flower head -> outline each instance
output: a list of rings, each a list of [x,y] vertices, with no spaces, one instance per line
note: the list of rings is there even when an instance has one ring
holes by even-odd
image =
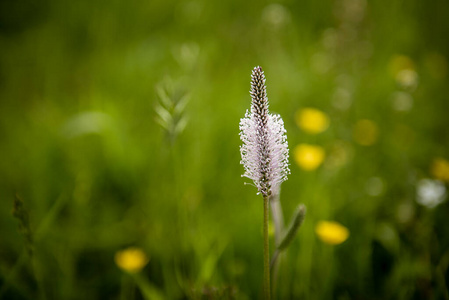
[[[240,148],[242,159],[240,163],[244,165],[245,171],[244,176],[252,180],[259,191],[265,196],[269,196],[273,191],[278,189],[280,184],[287,179],[287,175],[291,173],[288,166],[288,145],[283,120],[279,115],[270,114],[268,108],[268,99],[266,93],[265,78],[264,73],[261,67],[255,67],[252,72],[251,89],[250,93],[252,98],[251,111],[247,111],[244,118],[240,120],[240,137],[244,144]]]

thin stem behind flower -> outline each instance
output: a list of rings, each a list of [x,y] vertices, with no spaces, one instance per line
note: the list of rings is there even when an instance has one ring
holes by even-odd
[[[280,239],[282,238],[282,234],[284,229],[284,222],[283,213],[280,201],[280,195],[279,191],[275,192],[272,192],[272,194],[269,198],[269,200],[271,207],[272,217],[274,225],[275,232],[275,243],[276,245],[280,243]]]
[[[274,225],[274,239],[276,245],[280,244],[283,231],[284,233],[284,222],[283,213],[280,201],[280,192],[278,188],[276,192],[275,190],[269,198],[269,200],[271,207],[272,218]],[[276,291],[278,272],[279,274],[279,261],[281,260],[276,257],[280,254],[276,250],[270,264],[271,278],[271,288],[274,296]]]
[[[271,298],[270,281],[270,270],[269,247],[268,225],[269,219],[269,199],[268,195],[263,197],[264,201],[264,222],[263,226],[264,244],[264,297],[266,300],[270,300]]]

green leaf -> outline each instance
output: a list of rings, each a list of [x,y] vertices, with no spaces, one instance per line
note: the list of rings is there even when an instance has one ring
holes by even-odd
[[[173,119],[170,113],[165,108],[160,105],[157,105],[155,108],[156,113],[157,113],[160,118],[164,123],[168,124],[172,123],[172,119]]]
[[[277,248],[281,251],[287,248],[293,240],[296,235],[296,234],[303,222],[305,217],[306,212],[306,208],[303,204],[299,204],[292,217],[291,223],[283,236]]]
[[[174,113],[178,115],[183,113],[184,110],[186,106],[189,101],[189,97],[190,98],[188,94],[186,94],[182,96],[176,104],[174,108]]]
[[[156,92],[163,105],[167,108],[173,107],[172,106],[172,101],[171,99],[166,92],[166,91],[161,85],[157,85],[156,88]]]

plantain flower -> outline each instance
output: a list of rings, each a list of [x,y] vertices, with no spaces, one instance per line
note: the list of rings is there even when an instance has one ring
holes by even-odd
[[[260,193],[264,196],[270,196],[273,192],[278,190],[281,183],[286,180],[290,171],[288,165],[288,158],[289,156],[286,132],[282,118],[278,115],[269,114],[264,72],[261,67],[255,67],[252,72],[251,89],[250,93],[252,99],[251,110],[246,112],[245,117],[240,120],[240,137],[243,143],[240,149],[242,159],[240,163],[244,165],[245,172],[242,176],[246,177],[252,180]]]

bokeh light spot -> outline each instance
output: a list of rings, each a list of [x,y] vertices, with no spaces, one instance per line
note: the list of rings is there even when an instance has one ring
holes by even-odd
[[[364,146],[368,146],[372,145],[377,141],[379,132],[377,124],[371,120],[363,119],[364,120],[360,120],[355,124],[353,132],[353,136],[355,141],[359,144]]]
[[[416,71],[412,69],[404,69],[397,73],[395,78],[396,78],[397,83],[403,88],[409,90],[413,90],[417,87],[418,83],[418,75]]]
[[[389,65],[390,74],[391,74],[393,78],[397,78],[396,77],[400,71],[408,69],[408,70],[412,70],[415,68],[412,59],[407,56],[403,55],[396,55],[391,58]]]
[[[445,200],[446,196],[446,187],[440,180],[423,179],[418,182],[417,187],[417,196],[416,201],[420,204],[429,208],[433,208],[440,204]]]
[[[379,177],[372,177],[368,179],[365,185],[365,189],[367,194],[374,197],[382,195],[385,189],[385,185],[383,179]]]
[[[336,140],[330,147],[326,160],[326,166],[330,169],[337,169],[343,166],[350,160],[352,155],[352,151],[351,146],[347,143],[343,141],[339,140]]]
[[[278,29],[282,27],[287,23],[290,21],[290,14],[288,10],[282,5],[277,3],[273,3],[265,7],[262,13],[262,20],[264,21],[274,29]]]
[[[402,112],[406,112],[412,109],[413,105],[413,97],[408,93],[400,91],[393,93],[392,98],[392,105],[394,110]]]

